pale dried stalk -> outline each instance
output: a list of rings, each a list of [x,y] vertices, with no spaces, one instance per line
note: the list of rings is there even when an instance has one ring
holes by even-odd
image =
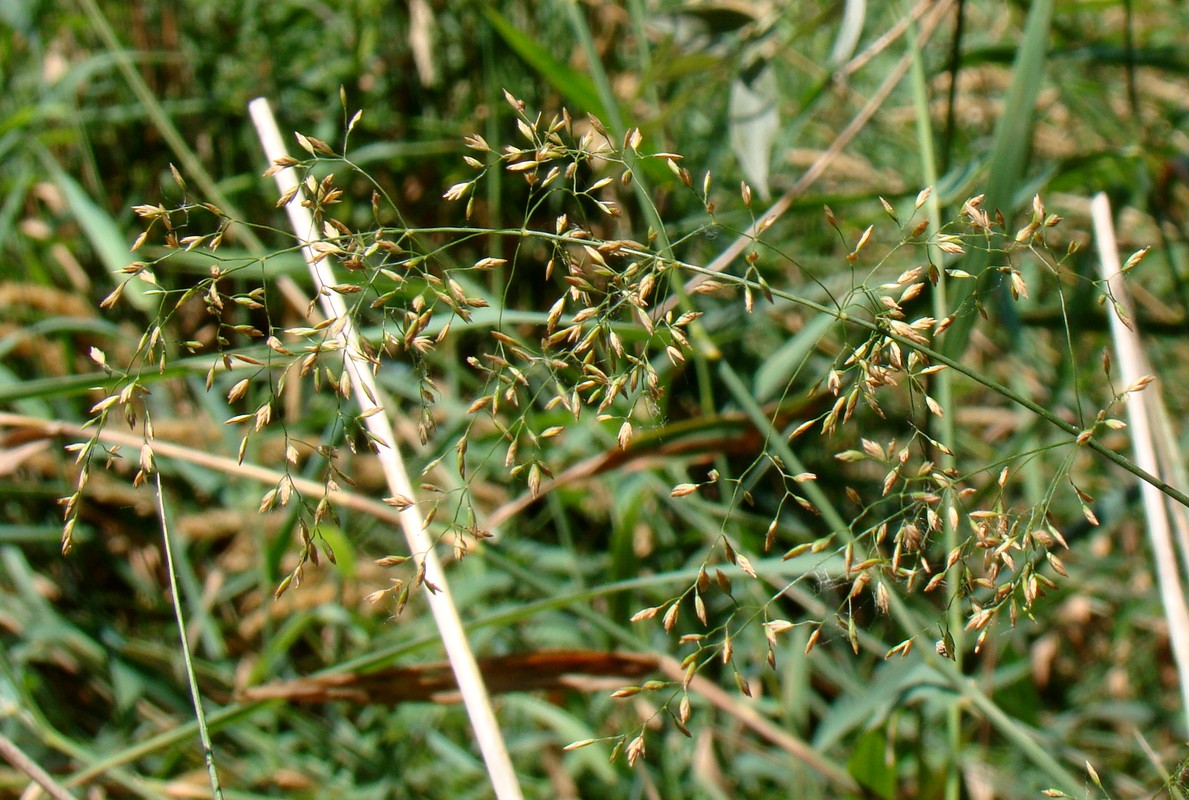
[[[326,491],[325,485],[320,482],[278,470],[224,456],[215,455],[205,450],[162,439],[156,437],[153,441],[154,457],[175,460],[222,473],[229,476],[275,486],[282,482],[290,483],[295,491],[316,498]],[[140,448],[144,442],[143,437],[106,427],[97,430],[71,422],[0,412],[0,429],[9,428],[26,432],[36,431],[46,438],[66,438],[84,442],[94,437],[106,445],[117,445],[131,450]],[[358,492],[340,489],[326,495],[332,507],[346,509],[370,516],[376,520],[400,524],[400,512],[390,505]]]
[[[401,525],[413,558],[423,560],[425,580],[436,588],[425,593],[455,675],[498,800],[521,800],[522,793],[478,667],[468,643],[444,573],[418,507],[415,503],[400,514]],[[325,314],[342,328],[337,338],[343,343],[344,365],[351,380],[369,432],[381,443],[376,451],[393,495],[415,500],[415,495],[396,445],[395,434],[367,360],[361,352],[357,332],[342,297],[327,287],[337,284],[327,258],[319,260],[311,246],[321,238],[308,208],[295,201],[286,205],[291,223],[300,242]],[[249,103],[249,111],[268,159],[271,163],[288,155],[267,100],[259,97]],[[297,186],[297,178],[293,168],[276,172],[276,181],[282,194]]]
[[[39,765],[30,758],[11,740],[0,733],[0,756],[20,772],[24,774],[32,780],[54,800],[76,800],[75,796],[62,786]],[[26,791],[22,796],[29,795],[30,791]]]
[[[1175,519],[1178,511],[1170,506],[1171,501],[1156,487],[1145,481],[1141,486],[1147,524],[1163,607],[1169,626],[1170,642],[1178,669],[1184,713],[1189,717],[1189,617],[1179,564],[1169,524],[1170,517]],[[1102,276],[1108,284],[1112,296],[1130,319],[1130,327],[1115,313],[1109,314],[1112,335],[1123,383],[1128,386],[1151,372],[1137,333],[1134,329],[1135,317],[1122,272],[1112,220],[1109,200],[1103,192],[1092,199],[1091,211]],[[1157,440],[1173,436],[1168,430],[1157,436],[1162,415],[1153,412],[1159,403],[1159,383],[1155,382],[1140,392],[1133,392],[1126,398],[1135,462],[1145,470],[1166,480],[1175,479],[1165,463],[1160,462]]]
[[[1150,414],[1153,420],[1153,427],[1158,433],[1153,437],[1158,460],[1169,477],[1169,482],[1179,486],[1189,485],[1189,477],[1185,468],[1185,461],[1169,416],[1167,408],[1159,394],[1155,393],[1149,394],[1142,395],[1150,405]],[[1167,505],[1175,529],[1176,539],[1180,552],[1183,574],[1189,576],[1189,509],[1180,503],[1170,502]]]
[[[853,57],[837,70],[836,75],[844,80],[867,65],[873,58],[886,49],[907,30],[910,24],[914,23],[929,10],[931,6],[936,5],[936,0],[920,0],[907,15],[903,16],[885,32],[869,44],[866,49]]]
[[[321,482],[228,457],[215,455],[204,450],[161,439],[155,438],[152,444],[154,456],[188,463],[235,477],[275,486],[283,481],[291,483],[295,491],[311,496],[318,496],[327,490]],[[121,446],[130,450],[140,448],[144,443],[144,437],[125,433],[108,426],[97,429],[59,420],[46,420],[36,417],[0,412],[0,427],[26,431],[36,431],[47,437],[75,438],[81,443],[95,437],[104,444]],[[371,516],[376,519],[400,524],[400,511],[380,501],[350,490],[340,490],[329,493],[328,498],[333,507],[348,509]]]

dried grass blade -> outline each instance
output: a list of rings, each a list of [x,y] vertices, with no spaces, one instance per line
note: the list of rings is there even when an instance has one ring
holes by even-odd
[[[75,796],[63,787],[38,764],[25,754],[14,742],[0,733],[0,756],[11,765],[32,780],[54,800],[76,800]],[[30,794],[27,790],[23,796]]]
[[[401,512],[401,523],[411,554],[422,554],[425,579],[438,589],[425,593],[455,675],[498,800],[521,800],[522,793],[473,653],[468,642],[433,543],[425,529],[420,509],[414,504]],[[342,296],[326,289],[338,283],[326,258],[319,259],[312,245],[321,239],[308,208],[291,202],[286,208],[308,264],[324,311],[328,318],[342,321],[339,337],[344,345],[344,364],[355,387],[364,390],[356,393],[369,433],[391,446],[378,448],[377,454],[386,476],[392,494],[412,498],[417,497],[395,444],[397,440],[388,414],[383,412],[382,400],[365,354],[361,351],[357,332]],[[258,98],[249,103],[249,110],[270,164],[287,154],[267,99]],[[298,184],[294,171],[288,167],[274,174],[281,193]]]
[[[1189,612],[1170,528],[1170,518],[1178,516],[1160,490],[1145,481],[1141,486],[1147,524],[1163,606],[1168,620],[1170,641],[1177,666],[1184,712],[1189,716]],[[1139,339],[1118,253],[1109,200],[1105,194],[1099,193],[1091,201],[1091,211],[1102,275],[1116,304],[1109,320],[1123,383],[1129,385],[1151,372]],[[1132,393],[1126,399],[1136,463],[1149,472],[1163,479],[1170,476],[1166,464],[1161,463],[1153,424],[1159,425],[1159,414],[1154,424],[1152,417],[1153,401],[1144,398],[1157,395],[1158,386],[1152,385],[1142,392]],[[1120,307],[1131,319],[1130,326],[1121,319],[1118,312]]]

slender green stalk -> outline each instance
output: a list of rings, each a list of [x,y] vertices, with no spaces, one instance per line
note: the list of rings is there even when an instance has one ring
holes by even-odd
[[[1023,173],[1031,147],[1034,110],[1040,90],[1043,85],[1054,0],[1034,0],[1029,6],[1022,41],[1017,51],[1012,73],[1012,81],[1004,101],[1005,111],[997,120],[987,176],[986,207],[994,209],[1002,209],[1006,215],[1014,209],[1014,196],[1023,180]],[[974,323],[973,315],[957,318],[949,333],[944,349],[947,355],[960,358],[967,348]],[[990,258],[983,250],[968,254],[964,268],[971,274],[982,275],[958,305],[983,294],[990,284],[990,276],[982,273]]]
[[[916,121],[917,141],[924,187],[937,187],[938,179],[927,82],[921,49],[917,44],[917,36],[907,36],[912,63],[911,82]],[[952,373],[943,369],[932,381],[936,400],[941,410],[940,418],[933,418],[934,437],[948,449],[936,455],[944,473],[953,470],[957,462],[952,450],[956,441],[954,421],[957,411],[953,396]],[[945,319],[950,313],[947,292],[947,275],[942,267],[944,255],[934,242],[940,226],[941,210],[939,193],[931,190],[925,206],[929,223],[927,230],[929,263],[937,268],[937,280],[932,289],[932,306],[934,319]],[[959,672],[965,660],[965,640],[960,599],[962,565],[956,561],[949,569],[945,587],[947,600],[946,610],[947,632],[954,643],[952,655]],[[951,703],[947,710],[946,719],[950,758],[947,765],[946,784],[946,800],[958,800],[961,790],[961,775],[958,755],[962,752],[962,709],[959,703]],[[959,543],[953,511],[957,502],[952,491],[946,491],[942,501],[943,546],[946,553],[953,552]]]
[[[216,800],[222,800],[223,795],[217,769],[212,741],[208,727],[188,641],[184,616],[164,498],[159,470],[154,470],[155,492],[155,502],[158,511],[171,598],[180,640],[181,648],[205,762],[213,795]]]

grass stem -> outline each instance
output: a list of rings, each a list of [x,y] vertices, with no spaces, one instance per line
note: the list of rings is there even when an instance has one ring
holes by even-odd
[[[450,593],[448,582],[418,506],[414,503],[402,511],[399,519],[411,553],[424,569],[425,582],[435,588],[425,593],[455,675],[498,800],[522,800],[521,790],[477,664]],[[363,353],[353,321],[341,296],[328,288],[337,284],[326,259],[320,259],[311,246],[321,238],[309,209],[294,201],[286,205],[294,230],[300,240],[326,317],[335,320],[344,355],[344,366],[354,386],[364,422],[376,441],[384,443],[375,449],[393,495],[412,499],[416,496],[397,448],[394,428],[369,363]],[[267,101],[260,97],[250,103],[249,110],[270,163],[288,155]],[[275,173],[281,194],[298,186],[294,171],[290,168]]]

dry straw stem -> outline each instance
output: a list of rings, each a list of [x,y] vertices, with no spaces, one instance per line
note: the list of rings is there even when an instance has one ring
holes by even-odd
[[[1170,528],[1170,518],[1184,524],[1185,507],[1175,504],[1151,484],[1145,481],[1141,486],[1146,518],[1162,601],[1169,626],[1169,634],[1181,686],[1183,710],[1189,720],[1189,615],[1177,555]],[[1109,319],[1123,383],[1129,387],[1151,374],[1135,325],[1135,319],[1118,254],[1109,201],[1105,194],[1099,193],[1091,201],[1091,212],[1100,261],[1100,270],[1115,304]],[[1126,398],[1136,464],[1162,479],[1171,475],[1168,459],[1172,455],[1165,449],[1162,463],[1158,441],[1173,441],[1171,430],[1156,430],[1166,418],[1159,410],[1160,402],[1157,383],[1141,391],[1130,392]],[[1120,318],[1120,310],[1130,319]]]
[[[39,765],[30,758],[13,742],[4,735],[0,733],[0,756],[20,772],[28,777],[54,800],[76,800],[75,796],[62,786]],[[26,791],[22,796],[30,796],[30,792]]]
[[[152,444],[154,457],[174,459],[239,478],[256,481],[266,485],[275,485],[282,481],[291,483],[296,491],[308,496],[320,496],[327,490],[323,483],[253,464],[239,462],[233,458],[215,455],[205,451],[155,437]],[[139,449],[144,443],[144,437],[107,428],[99,430],[74,423],[0,412],[0,428],[37,432],[48,438],[64,438],[86,441],[96,435],[103,444]],[[328,496],[332,505],[366,514],[379,520],[400,523],[400,512],[385,503],[354,492],[334,491]]]
[[[872,118],[907,73],[912,63],[912,54],[903,56],[876,92],[853,119],[837,136],[831,144],[791,188],[770,207],[748,231],[740,236],[706,268],[711,272],[718,273],[723,271],[750,246],[756,241],[760,234],[788,211],[794,201],[819,179],[831,163],[835,160]],[[922,48],[951,7],[954,0],[940,0],[923,22],[917,46]],[[655,320],[663,317],[680,301],[676,295],[657,306],[653,313]],[[698,274],[684,285],[687,293],[700,284],[711,278],[710,274]]]
[[[418,506],[414,503],[400,514],[401,525],[413,557],[423,561],[425,581],[436,588],[425,593],[457,681],[498,800],[521,800],[521,790],[475,659],[467,641],[442,568]],[[353,384],[368,431],[381,443],[376,452],[393,495],[412,499],[416,496],[397,448],[394,430],[369,365],[360,348],[358,335],[342,296],[328,288],[337,284],[328,259],[320,259],[311,246],[321,238],[308,208],[295,201],[285,205],[306,259],[325,315],[342,327],[338,337],[344,346],[344,365]],[[288,156],[267,100],[259,97],[249,103],[249,111],[270,164]],[[293,168],[279,170],[275,176],[281,195],[299,187]]]

